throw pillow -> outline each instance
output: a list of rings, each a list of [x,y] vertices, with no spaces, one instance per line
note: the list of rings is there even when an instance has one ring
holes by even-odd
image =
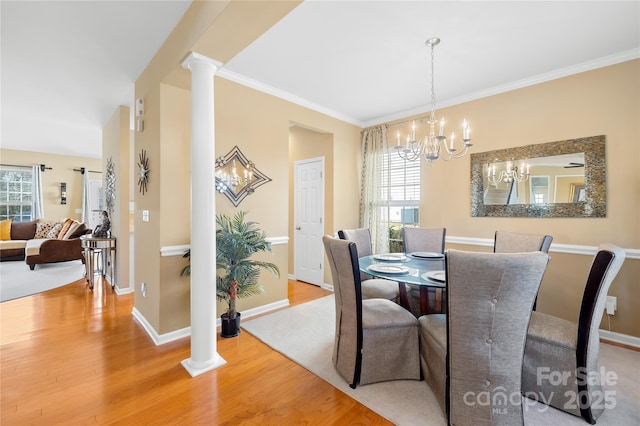
[[[87,230],[85,223],[80,223],[77,229],[70,235],[69,239],[77,238],[85,234]]]
[[[65,221],[64,221],[57,237],[59,239],[64,239],[65,234],[66,234],[75,221],[72,219],[65,219]]]
[[[55,224],[46,222],[39,222],[37,223],[36,232],[34,238],[37,239],[41,239],[48,238],[47,236]]]
[[[58,239],[58,236],[63,226],[63,223],[55,223],[49,232],[46,238],[53,239]]]
[[[80,223],[76,221],[73,221],[69,228],[63,236],[61,230],[61,237],[59,238],[63,239],[68,240],[80,226]]]
[[[11,219],[7,219],[7,220],[0,221],[0,239],[4,241],[11,240]]]

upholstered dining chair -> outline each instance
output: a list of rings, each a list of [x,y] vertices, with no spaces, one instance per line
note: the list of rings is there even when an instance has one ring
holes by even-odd
[[[365,384],[383,381],[407,379],[420,380],[418,321],[409,311],[389,300],[377,298],[363,300],[357,249],[354,242],[323,236],[323,242],[330,266],[333,281],[336,313],[336,325],[333,356],[333,362],[338,372],[351,388]]]
[[[402,230],[403,246],[406,253],[422,251],[427,252],[444,253],[446,230],[446,228],[415,228],[403,227]]]
[[[423,315],[419,318],[421,367],[426,381],[433,391],[450,424],[461,425],[508,425],[523,424],[523,415],[521,393],[521,375],[524,346],[533,301],[548,263],[549,255],[539,252],[500,254],[462,251],[450,249],[446,251],[446,269],[448,314]]]
[[[597,369],[599,353],[599,327],[606,303],[606,298],[609,287],[619,271],[625,259],[625,252],[617,246],[605,243],[600,245],[592,263],[583,294],[578,323],[533,311],[528,330],[523,365],[523,391],[525,395],[562,410],[583,418],[590,424],[595,424],[598,417],[603,413],[605,405],[609,402],[601,385],[601,377]],[[562,380],[549,379],[551,373]]]
[[[399,283],[390,280],[375,278],[361,271],[360,276],[362,284],[362,296],[364,299],[377,298],[382,298],[398,302],[399,298]],[[370,230],[367,228],[360,228],[356,229],[346,229],[337,231],[340,239],[347,240],[354,242],[357,248],[360,257],[368,256],[372,255],[372,244]]]
[[[541,251],[548,254],[553,237],[549,235],[541,235],[509,232],[500,230],[495,232],[494,241],[494,253],[513,253],[520,252]],[[533,310],[535,311],[537,307],[537,295],[534,301]]]
[[[402,227],[402,233],[403,245],[405,253],[409,254],[415,252],[425,252],[444,253],[445,244],[446,228],[418,228]],[[409,284],[404,284],[407,290],[407,299],[411,310],[417,315],[421,312],[419,291],[429,293],[429,300],[428,313],[444,313],[443,304],[443,290],[440,288],[416,286]]]
[[[516,233],[499,230],[495,232],[494,241],[494,253],[511,253],[537,251],[548,253],[553,237],[549,235],[541,235],[520,233]]]

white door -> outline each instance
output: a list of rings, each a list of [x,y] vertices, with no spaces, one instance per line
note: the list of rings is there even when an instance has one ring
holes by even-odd
[[[323,270],[324,252],[322,242],[324,227],[324,157],[311,159],[294,162],[294,266],[296,279],[320,286],[323,284]]]

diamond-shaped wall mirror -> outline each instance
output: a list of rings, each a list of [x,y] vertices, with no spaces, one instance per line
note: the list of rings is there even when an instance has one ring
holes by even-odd
[[[251,194],[260,186],[272,180],[257,169],[254,163],[246,158],[237,146],[235,146],[227,155],[216,158],[216,170],[215,174],[216,190],[225,195],[236,208],[246,196]]]

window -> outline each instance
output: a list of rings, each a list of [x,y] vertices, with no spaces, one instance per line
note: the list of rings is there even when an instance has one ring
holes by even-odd
[[[420,160],[412,161],[407,161],[400,158],[392,148],[384,157],[381,187],[383,198],[388,200],[389,208],[382,216],[388,222],[389,236],[389,246],[390,252],[403,252],[401,233],[401,228],[407,226],[418,226],[419,222],[420,178]]]
[[[0,220],[10,219],[17,222],[32,220],[33,205],[33,198],[32,194],[33,184],[33,174],[30,169],[16,168],[5,166],[0,166]]]
[[[541,204],[548,203],[549,193],[549,176],[531,176],[530,182],[532,204]]]

